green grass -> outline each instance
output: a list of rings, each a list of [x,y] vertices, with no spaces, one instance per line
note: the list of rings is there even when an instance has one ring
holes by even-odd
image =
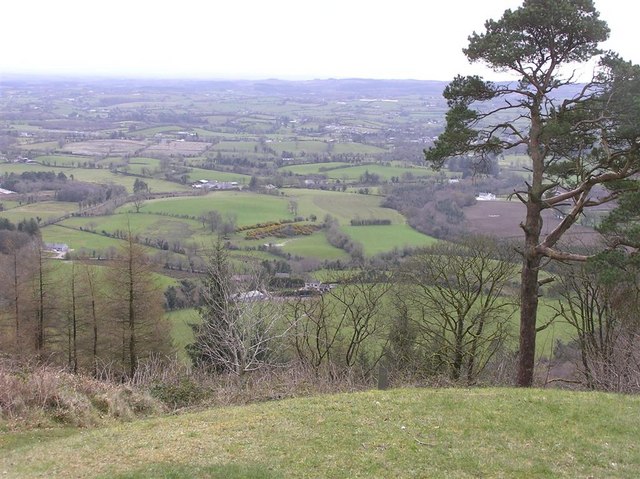
[[[117,248],[124,244],[122,240],[108,237],[100,234],[96,234],[64,226],[67,223],[64,222],[60,225],[49,225],[41,229],[43,240],[48,243],[64,243],[74,250],[87,249],[90,253],[92,250],[99,251],[103,251],[111,247]],[[73,221],[76,219],[70,219],[69,221]],[[84,218],[85,221],[91,221]]]
[[[68,178],[72,175],[75,180],[82,181],[105,184],[111,183],[121,185],[125,187],[129,193],[133,193],[133,184],[138,177],[113,173],[107,168],[65,168],[46,166],[35,164],[4,164],[0,166],[0,174],[14,172],[18,174],[27,171],[52,171],[58,174],[61,170]],[[190,186],[153,178],[144,178],[152,192],[156,193],[161,192],[184,191],[191,190]]]
[[[95,163],[96,159],[91,157],[76,155],[78,156],[66,155],[45,155],[36,157],[35,160],[39,162],[55,168],[63,166],[66,167],[70,167],[84,163]],[[65,171],[63,168],[59,171]]]
[[[406,224],[394,224],[392,225],[368,226],[346,226],[341,229],[353,239],[363,245],[365,254],[369,256],[393,250],[395,248],[401,249],[406,246],[411,247],[424,247],[432,245],[437,241],[436,239],[418,232]]]
[[[189,239],[196,234],[201,234],[203,229],[201,223],[193,220],[150,214],[128,212],[127,206],[118,209],[123,214],[117,214],[99,217],[82,217],[70,218],[60,223],[66,226],[74,228],[82,228],[99,232],[106,231],[112,233],[117,230],[127,231],[130,226],[132,232],[140,236],[143,241],[145,237],[154,238],[160,238],[172,241]]]
[[[353,219],[389,219],[394,224],[404,224],[406,220],[401,214],[394,210],[380,207],[383,198],[378,196],[307,189],[288,189],[284,191],[288,199],[297,201],[300,215],[307,217],[312,214],[316,215],[319,221],[323,220],[326,215],[330,215],[338,220],[341,224],[346,225]]]
[[[326,162],[322,163],[312,163],[288,166],[280,167],[279,171],[291,172],[300,175],[323,174],[327,174],[327,175],[337,169],[350,167],[350,163],[338,162]]]
[[[263,477],[296,478],[316,477],[349,478],[359,477],[552,478],[599,477],[614,478],[635,478],[640,467],[640,449],[637,445],[637,432],[640,427],[640,397],[532,389],[452,389],[410,389],[357,393],[270,402],[242,407],[227,407],[176,416],[137,421],[91,431],[78,430],[75,434],[45,435],[42,441],[22,435],[20,440],[11,439],[15,434],[9,432],[0,462],[4,477],[135,477]]]
[[[427,177],[437,175],[434,171],[428,167],[416,166],[402,166],[394,165],[390,166],[374,164],[353,166],[344,163],[334,162],[328,162],[326,163],[318,163],[288,166],[280,167],[280,171],[292,172],[299,175],[305,175],[318,174],[325,175],[328,179],[350,181],[357,181],[367,172],[378,175],[382,181],[390,181],[392,177],[396,177],[401,178],[406,175],[412,175],[415,177]]]
[[[223,215],[230,214],[237,215],[237,226],[252,225],[262,222],[294,218],[288,210],[288,200],[282,197],[267,195],[260,195],[248,192],[228,191],[220,191],[197,197],[187,197],[153,200],[147,202],[143,209],[148,213],[167,213],[173,215],[185,215],[197,217],[215,209]]]
[[[44,221],[57,218],[73,212],[77,211],[78,207],[76,203],[66,202],[44,201],[41,202],[26,204],[0,212],[0,216],[8,219],[16,224],[25,219],[40,217]]]
[[[199,168],[192,168],[188,176],[190,182],[193,182],[205,179],[210,181],[227,182],[237,182],[241,185],[247,185],[250,181],[251,177],[248,175],[211,170]]]
[[[192,329],[188,324],[197,323],[200,321],[200,317],[195,309],[188,309],[173,311],[167,313],[166,315],[171,324],[171,333],[173,344],[177,350],[178,358],[188,364],[189,359],[185,350],[185,347],[189,344],[193,343],[194,338]]]
[[[128,172],[141,175],[143,174],[143,170],[148,170],[152,174],[160,170],[160,160],[152,158],[139,157],[135,157],[128,160]]]
[[[283,243],[282,250],[295,256],[309,257],[324,260],[348,260],[349,256],[346,252],[329,244],[325,235],[321,232],[317,232],[309,236],[301,236],[285,240],[278,239],[273,241],[277,244]]]

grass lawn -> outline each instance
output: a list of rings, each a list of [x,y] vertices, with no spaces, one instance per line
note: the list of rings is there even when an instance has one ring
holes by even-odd
[[[202,412],[124,423],[113,427],[57,434],[9,433],[0,441],[0,468],[8,478],[55,477],[147,478],[152,477],[191,478],[219,477],[302,478],[316,477],[345,478],[409,477],[502,478],[574,478],[578,477],[635,478],[640,467],[640,449],[637,443],[637,432],[640,427],[640,397],[609,394],[530,389],[406,389],[323,396],[207,410]]]

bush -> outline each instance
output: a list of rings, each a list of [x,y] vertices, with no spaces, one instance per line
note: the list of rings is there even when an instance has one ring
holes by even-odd
[[[151,396],[159,400],[172,409],[177,409],[194,405],[202,401],[206,398],[207,394],[206,390],[196,382],[189,378],[183,378],[177,383],[158,383],[152,386],[150,390]]]

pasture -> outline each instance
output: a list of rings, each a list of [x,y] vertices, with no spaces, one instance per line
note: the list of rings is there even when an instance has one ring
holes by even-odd
[[[331,245],[327,240],[325,235],[321,232],[308,236],[303,236],[282,240],[274,240],[274,244],[279,245],[285,253],[297,256],[322,260],[341,260],[345,261],[349,259],[349,255],[344,251]]]
[[[130,230],[141,238],[147,237],[177,241],[190,239],[196,234],[202,233],[203,228],[201,224],[194,220],[169,217],[160,215],[127,213],[123,213],[100,217],[76,217],[67,219],[60,223],[63,226],[76,229],[82,229],[99,233],[105,231],[111,234],[118,232],[126,232]]]
[[[344,225],[348,224],[353,219],[380,219],[389,220],[394,224],[405,224],[405,218],[397,211],[386,208],[380,206],[383,198],[379,196],[329,191],[291,188],[286,190],[286,197],[298,203],[299,214],[306,217],[314,213],[319,220],[323,220],[326,215],[330,215]]]
[[[250,182],[251,176],[242,174],[227,172],[216,170],[205,169],[194,167],[190,167],[187,176],[189,182],[193,182],[203,180],[222,182],[236,182],[242,185],[246,185]]]
[[[438,174],[426,166],[408,166],[373,164],[369,164],[354,166],[347,163],[333,162],[326,163],[318,163],[284,166],[279,169],[281,171],[291,172],[297,175],[322,175],[329,179],[350,182],[357,181],[367,173],[377,175],[381,181],[391,181],[393,177],[402,178],[411,177],[418,178],[427,178]]]
[[[6,218],[15,224],[25,219],[35,218],[34,219],[40,218],[41,222],[45,223],[77,211],[79,206],[75,203],[51,201],[41,201],[41,202],[19,205],[1,212],[0,217]]]
[[[281,219],[294,219],[288,208],[288,202],[284,197],[269,195],[260,195],[248,192],[232,191],[219,191],[196,197],[182,197],[150,200],[145,203],[143,211],[147,213],[166,214],[176,216],[200,217],[213,210],[217,211],[223,215],[234,215],[238,226],[246,226]],[[130,208],[125,205],[124,209]]]
[[[361,226],[345,226],[341,228],[349,237],[363,245],[365,255],[372,256],[377,254],[391,251],[395,249],[400,250],[404,247],[415,248],[433,245],[437,240],[429,236],[423,234],[417,231],[405,224],[395,224],[391,225]]]
[[[98,233],[92,233],[88,231],[81,231],[62,222],[59,224],[49,225],[41,229],[43,241],[47,243],[62,243],[67,244],[73,251],[86,250],[89,254],[103,252],[111,248],[117,249],[123,244],[122,240],[108,237]]]
[[[67,177],[79,181],[83,181],[104,184],[115,184],[124,186],[130,194],[133,192],[133,185],[138,177],[120,173],[115,173],[106,168],[81,168],[77,167],[67,168],[56,167],[37,164],[0,164],[0,174],[7,173],[14,173],[19,174],[25,172],[51,171],[56,173],[63,172]],[[191,186],[154,178],[149,178],[145,177],[144,180],[147,184],[152,192],[156,193],[182,191],[191,191]]]

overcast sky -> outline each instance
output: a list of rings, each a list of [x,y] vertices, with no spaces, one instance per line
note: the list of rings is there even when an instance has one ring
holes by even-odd
[[[321,78],[363,78],[449,80],[458,73],[478,73],[498,80],[495,74],[469,64],[461,51],[473,31],[482,31],[485,19],[499,18],[506,8],[518,8],[520,0],[392,0],[326,0],[313,2],[301,0],[186,0],[167,2],[160,0],[4,0],[0,9],[0,73],[31,73],[163,77],[258,78],[306,79]],[[603,46],[618,51],[625,58],[640,64],[640,50],[637,33],[640,4],[637,0],[595,0],[596,5],[612,30],[611,39]]]

